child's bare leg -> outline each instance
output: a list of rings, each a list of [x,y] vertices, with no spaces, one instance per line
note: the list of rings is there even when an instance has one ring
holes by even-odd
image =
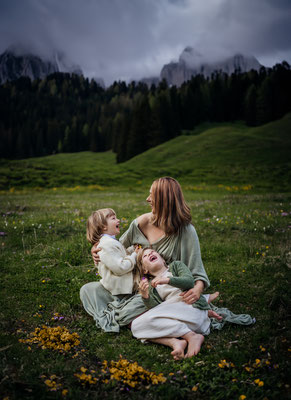
[[[209,295],[208,303],[210,303],[216,299],[219,295],[220,294],[218,291],[214,293]]]
[[[188,348],[185,358],[188,358],[194,356],[198,354],[204,341],[204,337],[202,334],[198,334],[194,332],[190,331],[188,333],[181,337],[186,340],[188,344]]]
[[[214,311],[212,310],[208,310],[208,317],[210,318],[214,318],[220,321],[221,319],[222,321],[222,316],[221,316]]]
[[[169,347],[173,349],[172,353],[171,354],[175,360],[180,360],[180,359],[184,358],[184,352],[187,345],[187,341],[183,339],[171,338],[158,338],[156,339],[151,339],[151,342],[162,344]]]

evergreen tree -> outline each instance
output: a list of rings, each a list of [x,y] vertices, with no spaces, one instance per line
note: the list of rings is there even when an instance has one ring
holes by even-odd
[[[245,111],[245,120],[247,124],[247,125],[254,126],[256,125],[257,104],[257,92],[256,88],[254,84],[252,84],[249,88],[246,94],[244,103]]]

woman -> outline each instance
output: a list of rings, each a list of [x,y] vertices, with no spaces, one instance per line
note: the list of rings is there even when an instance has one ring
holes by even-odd
[[[151,205],[152,212],[140,216],[132,222],[128,230],[123,234],[119,240],[126,248],[134,244],[139,244],[143,247],[150,247],[160,253],[167,263],[176,260],[180,260],[189,267],[195,281],[194,288],[182,293],[183,300],[188,304],[192,304],[198,300],[204,289],[210,284],[201,259],[199,240],[191,221],[190,209],[185,202],[180,184],[174,179],[170,177],[164,177],[153,181],[147,201]],[[119,332],[119,326],[128,325],[135,317],[147,311],[139,294],[131,296],[113,296],[103,288],[99,282],[91,282],[81,287],[80,296],[85,309],[95,320],[97,326],[108,332]],[[91,251],[95,264],[99,261],[97,244]]]

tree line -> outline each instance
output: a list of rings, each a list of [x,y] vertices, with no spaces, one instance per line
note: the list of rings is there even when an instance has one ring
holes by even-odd
[[[291,110],[291,70],[287,61],[268,69],[263,67],[258,71],[253,70],[246,73],[235,72],[231,76],[216,71],[209,79],[199,74],[179,87],[169,87],[165,81],[150,87],[141,82],[115,82],[105,90],[95,82],[78,75],[55,73],[42,80],[38,79],[33,81],[25,77],[0,85],[0,137],[1,143],[0,158],[23,158],[47,155],[64,152],[75,152],[87,150],[100,152],[112,149],[116,154],[116,162],[123,162],[148,149],[177,136],[184,130],[191,130],[203,122],[231,122],[239,120],[244,121],[250,126],[260,125],[279,118]]]

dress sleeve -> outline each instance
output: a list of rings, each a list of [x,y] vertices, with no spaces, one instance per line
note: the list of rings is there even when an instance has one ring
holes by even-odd
[[[149,298],[146,299],[142,297],[142,299],[144,303],[145,306],[149,309],[153,308],[162,303],[162,300],[159,295],[156,289],[150,286],[149,289]]]
[[[119,242],[122,243],[125,248],[127,248],[134,244],[134,225],[135,221],[136,220],[132,221],[129,227],[122,235],[119,239]]]
[[[182,262],[178,261],[174,261],[174,262],[170,264],[170,271],[174,273],[172,277],[170,277],[169,285],[179,288],[183,290],[187,290],[191,288],[193,288],[195,281],[193,276],[188,267]]]
[[[204,282],[205,288],[207,288],[211,285],[209,280],[202,261],[201,256],[199,240],[195,229],[193,225],[190,224],[183,228],[181,235],[181,240],[180,242],[181,250],[179,259],[188,266],[194,278],[194,281],[201,280]]]
[[[135,252],[130,255],[124,256],[121,251],[118,245],[117,240],[116,243],[112,244],[108,242],[102,244],[102,249],[100,252],[100,261],[114,274],[120,276],[132,271],[135,266],[136,260],[136,254]]]

